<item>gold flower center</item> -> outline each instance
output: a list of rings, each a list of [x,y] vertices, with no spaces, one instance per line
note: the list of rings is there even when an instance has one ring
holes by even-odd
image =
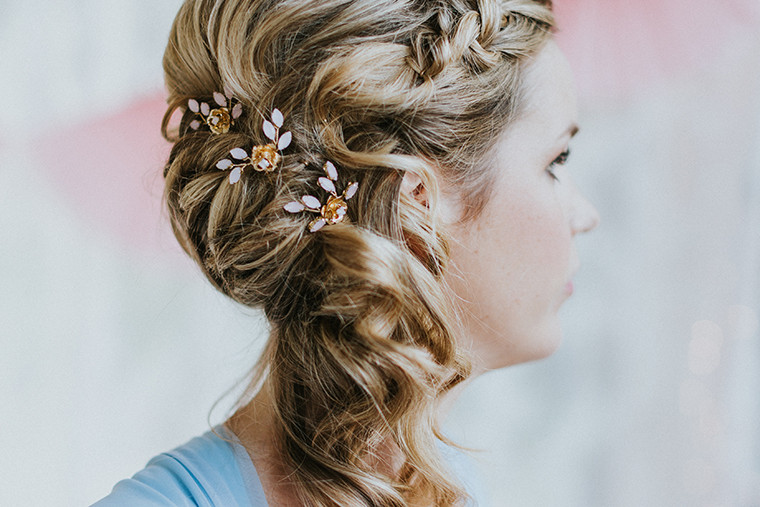
[[[275,170],[281,158],[276,147],[273,143],[261,146],[256,146],[253,148],[251,156],[252,164],[255,170],[261,172],[271,172]]]
[[[218,108],[210,111],[209,115],[206,121],[207,124],[213,133],[218,134],[223,134],[229,131],[232,121],[229,111],[225,108]]]
[[[342,221],[347,212],[347,205],[343,198],[341,197],[330,196],[326,204],[322,208],[321,212],[322,216],[327,222],[329,224],[335,224]]]

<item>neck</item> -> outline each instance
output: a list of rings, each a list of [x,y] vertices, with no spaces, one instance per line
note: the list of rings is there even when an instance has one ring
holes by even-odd
[[[289,477],[289,473],[284,464],[277,443],[277,437],[274,407],[268,391],[265,385],[254,398],[247,404],[239,409],[225,424],[230,431],[235,434],[248,453],[256,471],[269,505],[287,505],[298,506],[302,504],[298,499],[295,488]]]
[[[295,487],[290,477],[291,471],[285,463],[278,445],[278,426],[274,403],[270,395],[270,391],[266,382],[252,400],[239,409],[226,423],[227,428],[235,434],[248,452],[256,470],[268,501],[269,505],[302,505],[297,496]],[[372,449],[366,458],[366,463],[372,468],[389,477],[398,476],[404,463],[404,457],[401,450],[392,438],[387,438]],[[446,414],[467,382],[463,382],[438,399],[438,410],[441,415]]]

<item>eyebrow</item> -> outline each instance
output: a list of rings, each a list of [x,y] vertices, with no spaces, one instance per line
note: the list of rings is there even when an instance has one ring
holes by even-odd
[[[577,135],[580,130],[580,128],[577,124],[573,123],[564,133],[560,135],[560,138],[565,137],[563,136],[569,135],[571,139],[572,138],[576,135]]]

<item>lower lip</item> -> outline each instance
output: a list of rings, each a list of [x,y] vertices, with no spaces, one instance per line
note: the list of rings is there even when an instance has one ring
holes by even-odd
[[[572,282],[568,282],[566,285],[565,290],[568,295],[572,295],[572,294],[574,290],[573,284]]]

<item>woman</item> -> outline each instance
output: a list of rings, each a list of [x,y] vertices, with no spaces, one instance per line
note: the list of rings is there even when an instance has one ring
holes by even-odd
[[[454,387],[484,371],[543,357],[555,350],[562,336],[556,312],[572,291],[571,277],[578,266],[573,237],[596,226],[597,212],[577,191],[564,167],[570,140],[577,130],[574,91],[567,64],[551,38],[553,19],[548,1],[516,0],[299,0],[186,0],[175,21],[164,61],[170,103],[163,126],[165,136],[175,143],[165,171],[167,203],[176,237],[216,287],[240,303],[265,311],[272,333],[246,396],[224,426],[154,460],[132,479],[120,482],[100,505],[178,504],[225,505],[461,505],[471,502],[466,477],[456,474],[458,455],[438,431],[437,414]],[[176,110],[182,114],[177,132],[170,132],[169,123]]]

